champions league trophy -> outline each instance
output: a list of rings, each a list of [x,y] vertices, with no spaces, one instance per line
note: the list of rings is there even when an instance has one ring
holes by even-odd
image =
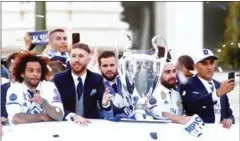
[[[127,35],[129,42],[128,46],[124,48],[123,55],[118,62],[118,71],[122,84],[122,90],[123,94],[127,97],[131,107],[124,111],[128,114],[128,118],[122,119],[120,121],[150,121],[157,122],[157,120],[154,120],[156,115],[149,113],[150,110],[147,105],[149,103],[156,103],[156,99],[151,99],[156,86],[158,85],[160,77],[162,73],[164,64],[166,61],[168,49],[166,45],[164,47],[165,48],[163,57],[159,58],[158,53],[158,47],[155,42],[158,38],[164,41],[165,45],[166,44],[165,39],[159,35],[152,38],[152,46],[154,47],[154,51],[152,50],[130,50],[129,48],[131,41],[131,37]],[[167,119],[162,119],[165,120]]]

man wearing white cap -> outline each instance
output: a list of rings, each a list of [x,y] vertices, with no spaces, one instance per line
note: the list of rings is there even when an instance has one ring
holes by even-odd
[[[156,88],[152,96],[153,96],[149,101],[148,106],[151,110],[149,111],[156,117],[162,118],[165,117],[175,123],[187,124],[190,120],[192,116],[183,116],[183,112],[182,99],[178,91],[174,90],[176,85],[176,75],[177,71],[175,65],[171,62],[167,62],[164,67],[163,70],[162,75],[161,73],[160,83]]]
[[[199,53],[195,60],[195,68],[198,74],[189,79],[188,83],[187,83],[185,91],[183,91],[181,95],[182,95],[183,105],[187,115],[191,116],[194,114],[198,114],[202,118],[205,123],[222,123],[224,128],[230,128],[235,121],[234,117],[230,108],[229,102],[228,98],[226,94],[234,89],[235,84],[231,79],[226,81],[221,84],[212,78],[214,73],[215,61],[217,58],[210,49],[203,49]]]

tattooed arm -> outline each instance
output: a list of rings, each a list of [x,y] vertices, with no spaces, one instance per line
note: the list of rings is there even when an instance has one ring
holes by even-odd
[[[52,119],[46,114],[45,113],[35,114],[19,113],[18,113],[14,115],[12,119],[12,121],[15,125],[16,124],[31,123],[45,121],[51,121]]]
[[[50,105],[47,101],[48,100],[44,100],[42,104],[41,105],[45,111],[47,115],[51,117],[51,118],[55,120],[60,121],[63,119],[64,115],[62,109],[61,109],[58,107]]]

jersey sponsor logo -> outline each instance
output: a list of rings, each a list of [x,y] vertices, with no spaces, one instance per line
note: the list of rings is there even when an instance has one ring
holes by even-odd
[[[9,100],[12,101],[16,101],[17,99],[17,95],[16,94],[12,94],[9,96]]]

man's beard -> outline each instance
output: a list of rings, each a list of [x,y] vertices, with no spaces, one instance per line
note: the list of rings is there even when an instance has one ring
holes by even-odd
[[[38,85],[40,81],[40,80],[35,84],[33,84],[30,80],[25,78],[24,80],[26,85],[30,87],[31,88],[36,88]]]
[[[117,77],[118,73],[119,72],[113,73],[115,74],[111,77],[109,77],[102,72],[101,72],[104,78],[109,81],[112,81]]]
[[[174,83],[170,84],[168,81],[172,79],[174,78],[172,78],[167,81],[163,80],[161,80],[161,84],[165,87],[169,89],[175,88],[176,84],[176,82]],[[176,79],[174,80],[176,81]]]

